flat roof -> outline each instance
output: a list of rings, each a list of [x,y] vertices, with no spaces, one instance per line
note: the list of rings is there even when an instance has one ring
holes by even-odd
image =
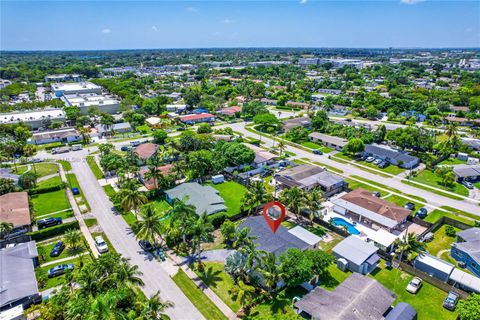
[[[112,97],[104,95],[92,93],[85,94],[77,94],[65,95],[63,98],[67,105],[73,105],[79,107],[86,107],[90,106],[119,104],[120,101]]]
[[[348,140],[343,138],[328,135],[316,132],[313,132],[309,134],[309,137],[320,140],[323,142],[329,143],[335,145],[343,147],[344,146],[348,144]]]
[[[45,110],[22,112],[8,113],[0,114],[0,124],[35,121],[46,119],[52,119],[65,118],[65,112],[60,109],[45,109]]]
[[[356,265],[360,265],[366,261],[370,257],[378,251],[379,249],[372,244],[368,243],[353,235],[351,235],[343,240],[339,243],[333,248],[333,252],[341,256],[351,262],[355,263]]]
[[[475,292],[480,294],[480,278],[477,277],[457,268],[455,268],[451,273],[449,279],[450,280],[470,289]]]
[[[454,268],[455,267],[451,264],[443,260],[431,255],[427,253],[422,253],[414,260],[423,263],[432,267],[437,270],[438,270],[447,274],[450,274]]]
[[[370,233],[367,238],[383,246],[388,247],[397,239],[397,236],[396,236],[385,230],[381,228],[374,233]]]
[[[56,83],[51,85],[52,89],[55,91],[80,91],[92,89],[101,89],[101,87],[93,83],[89,82],[66,82],[64,83]]]
[[[318,244],[321,240],[322,242],[322,238],[307,230],[300,226],[296,226],[291,229],[288,230],[288,232],[305,242],[312,246]]]

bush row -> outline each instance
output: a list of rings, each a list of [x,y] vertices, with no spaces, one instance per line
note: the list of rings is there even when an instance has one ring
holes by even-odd
[[[32,240],[39,241],[52,237],[62,234],[66,231],[70,229],[79,229],[79,225],[78,221],[72,221],[74,222],[65,223],[55,226],[36,231],[28,233]]]
[[[42,188],[28,190],[29,195],[32,195],[46,193],[61,190],[65,188],[66,186],[66,184],[62,182],[63,183],[58,184],[58,185]]]

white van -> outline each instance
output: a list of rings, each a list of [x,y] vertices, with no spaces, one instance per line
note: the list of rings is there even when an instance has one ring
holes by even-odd
[[[82,150],[82,145],[80,144],[74,144],[76,145],[72,145],[72,151],[75,151]]]

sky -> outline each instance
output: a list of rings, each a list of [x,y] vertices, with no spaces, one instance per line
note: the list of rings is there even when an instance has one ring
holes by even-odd
[[[398,0],[372,1],[344,1],[340,0],[324,1],[302,0],[266,1],[102,1],[82,1],[0,0],[0,50],[82,50],[233,47],[284,47],[403,48],[421,47],[425,48],[442,47],[480,47],[480,1]]]

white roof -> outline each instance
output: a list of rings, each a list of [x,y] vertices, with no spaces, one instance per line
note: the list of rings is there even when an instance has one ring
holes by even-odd
[[[184,109],[188,106],[185,104],[167,104],[166,106],[167,110],[170,109]]]
[[[457,268],[455,268],[452,272],[449,278],[451,280],[457,283],[462,285],[462,286],[470,288],[473,291],[480,293],[480,278],[474,276],[464,271]]]
[[[152,117],[148,118],[145,120],[148,124],[153,125],[154,125],[158,124],[161,120],[160,118],[156,117]]]
[[[419,255],[416,259],[418,261],[428,265],[434,268],[447,274],[450,274],[454,268],[455,267],[451,264],[447,262],[433,256],[429,254],[424,253]]]
[[[64,99],[67,105],[73,105],[79,107],[84,107],[100,105],[106,105],[119,104],[119,101],[111,97],[106,96],[92,93],[88,94],[78,94],[64,95]]]
[[[357,214],[367,218],[373,221],[389,228],[395,227],[399,223],[394,220],[366,209],[360,206],[340,198],[333,200],[332,202],[336,205],[346,209]]]
[[[0,114],[0,123],[5,124],[7,123],[26,122],[47,119],[65,118],[65,112],[60,109],[48,109],[46,110],[36,111],[17,113],[12,113]]]
[[[318,243],[322,240],[322,238],[316,235],[300,226],[297,226],[293,228],[288,230],[288,232],[305,242],[312,246],[317,244]]]
[[[93,89],[101,89],[101,87],[97,85],[90,82],[68,82],[66,83],[60,83],[52,84],[52,89],[55,91],[61,90],[62,91],[81,91]]]
[[[398,237],[381,228],[374,233],[369,234],[368,237],[371,240],[385,247],[389,247],[395,240]]]

